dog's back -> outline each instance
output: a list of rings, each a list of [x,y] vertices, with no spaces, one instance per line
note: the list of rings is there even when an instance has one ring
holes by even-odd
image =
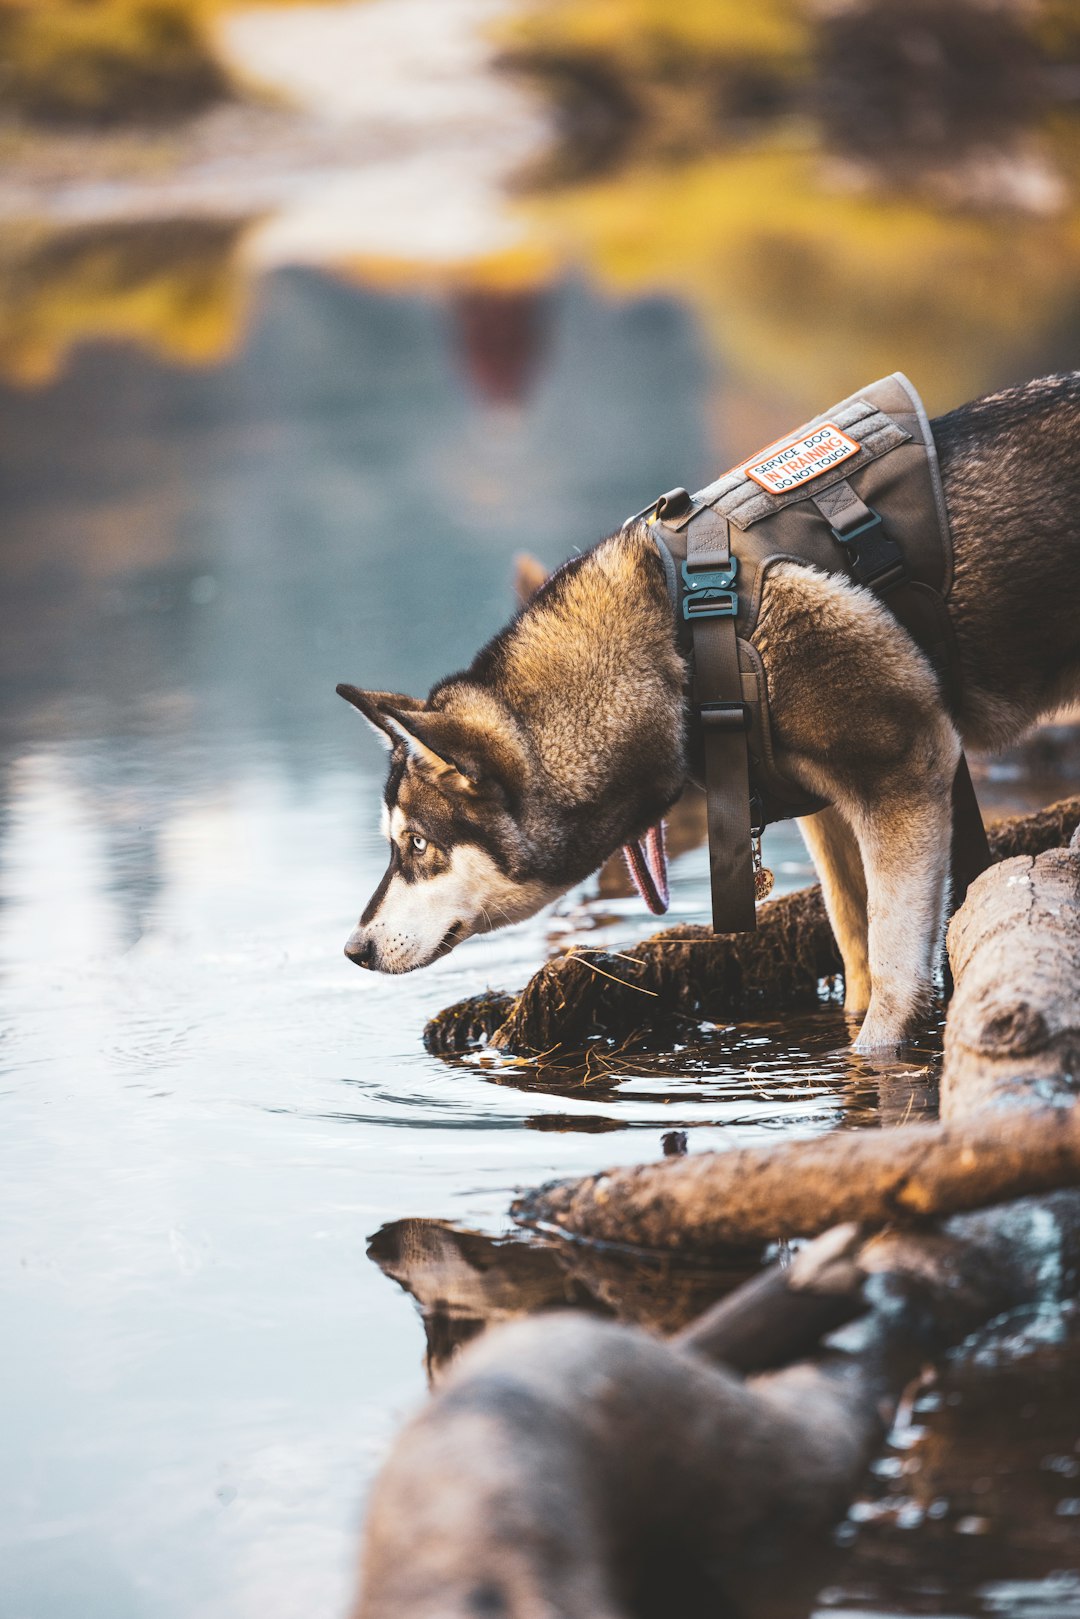
[[[1003,746],[1036,720],[1080,695],[1080,371],[1041,379],[974,401],[932,422],[939,455],[955,550],[955,580],[948,604],[957,639],[964,689],[960,728],[966,743],[985,748]]]

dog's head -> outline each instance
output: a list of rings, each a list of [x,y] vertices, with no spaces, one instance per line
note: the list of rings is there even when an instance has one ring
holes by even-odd
[[[344,949],[355,964],[396,975],[430,964],[465,938],[524,919],[558,896],[576,877],[555,884],[542,868],[541,841],[529,836],[524,823],[530,812],[528,751],[513,719],[493,695],[471,682],[445,686],[427,701],[340,684],[337,692],[361,712],[392,752],[384,801],[383,829],[390,843],[390,863]]]

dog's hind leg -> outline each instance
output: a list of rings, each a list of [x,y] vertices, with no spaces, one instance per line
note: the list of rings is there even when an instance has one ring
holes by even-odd
[[[858,842],[852,829],[832,805],[820,812],[799,820],[800,830],[820,878],[825,906],[844,965],[844,1011],[855,1016],[865,1013],[870,1002],[871,984],[868,950],[868,921],[866,880]]]

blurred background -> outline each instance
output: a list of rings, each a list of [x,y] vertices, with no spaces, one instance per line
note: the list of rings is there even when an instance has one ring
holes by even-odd
[[[0,1525],[1,1619],[286,1619],[345,1610],[365,1484],[386,1441],[424,1388],[425,1336],[410,1302],[365,1256],[366,1239],[386,1222],[434,1216],[498,1235],[512,1186],[655,1154],[661,1129],[688,1128],[692,1147],[880,1123],[933,1106],[933,1055],[878,1069],[852,1060],[835,1007],[801,1024],[704,1031],[702,1048],[553,1093],[515,1067],[443,1066],[420,1048],[424,1017],[486,984],[515,989],[553,947],[649,931],[617,875],[509,934],[471,942],[416,980],[375,980],[345,963],[340,948],[384,865],[377,825],[383,756],[332,690],[339,679],[418,693],[462,663],[509,614],[515,553],[555,564],[676,483],[694,487],[881,373],[904,369],[934,414],[997,386],[1080,365],[1080,9],[1074,0],[687,0],[0,0],[0,1183],[0,1422],[7,1460]],[[1080,1425],[1057,1380],[1052,1394],[1003,1395],[1016,1410],[1054,1411],[1054,1466],[1032,1421],[1006,1497],[955,1476],[931,1514],[906,1492],[919,1447],[909,1434],[849,1527],[857,1569],[822,1599],[822,1612],[1053,1616],[1080,1613],[1074,1546]],[[1061,723],[978,778],[988,808],[1048,803],[1080,778],[1075,729]],[[703,921],[705,857],[690,845],[674,867],[675,918]],[[796,832],[769,833],[781,889],[809,876]],[[968,1427],[986,1440],[985,1398]]]

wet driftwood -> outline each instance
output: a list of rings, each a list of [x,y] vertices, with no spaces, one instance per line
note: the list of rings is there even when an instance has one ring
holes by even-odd
[[[955,1216],[936,1229],[921,1220],[864,1240],[860,1227],[836,1228],[805,1250],[786,1273],[776,1268],[739,1289],[666,1344],[630,1327],[564,1313],[495,1330],[463,1354],[437,1397],[401,1435],[373,1491],[365,1539],[363,1588],[355,1619],[462,1619],[482,1612],[524,1619],[555,1612],[569,1619],[705,1619],[803,1619],[828,1573],[827,1530],[844,1513],[912,1375],[1002,1311],[1074,1297],[1080,1272],[1080,1191],[1070,1190]],[[1068,1150],[1061,1177],[1079,1181],[1072,1053],[1080,994],[1074,954],[1080,940],[1080,848],[1037,861],[1024,857],[979,878],[949,936],[957,985],[945,1078],[949,1124],[858,1137],[873,1153],[921,1135],[924,1155],[894,1187],[891,1214],[927,1216],[948,1172],[942,1160],[930,1189],[925,1166],[935,1155],[972,1156],[988,1202],[1007,1188],[1026,1131],[1038,1149],[1018,1160],[1020,1185],[1038,1156]],[[669,1222],[683,1216],[670,1191],[692,1168],[738,1156],[667,1161],[650,1195],[623,1204],[622,1241],[662,1206]],[[1021,1060],[1015,1095],[1002,1081],[993,1032],[1000,1021]],[[1006,974],[998,958],[1006,932],[1020,930],[1027,944]],[[604,1209],[610,1176],[591,1183],[594,1211]],[[833,1199],[836,1165],[817,1182],[821,1198]],[[1054,938],[1071,979],[1053,981]]]
[[[1018,856],[981,878],[950,927],[948,945],[956,987],[945,1030],[945,1077],[940,1108],[946,1121],[977,1106],[1029,1107],[1050,1094],[1065,1102],[1080,1091],[1080,858],[1080,829],[1076,829],[1068,849],[1054,849],[1034,857]]]
[[[542,966],[517,997],[491,993],[456,1003],[433,1018],[425,1030],[425,1045],[435,1054],[459,1053],[486,1038],[495,1049],[526,1056],[578,1049],[598,1033],[621,1044],[707,1019],[721,1021],[748,1007],[779,1009],[815,1001],[821,981],[839,976],[842,966],[817,886],[762,904],[757,933],[716,937],[706,928],[686,925],[666,930],[623,952],[574,949]],[[1080,798],[1072,797],[1039,812],[996,822],[987,831],[997,861],[1023,853],[1033,856],[1066,843],[1080,822]]]
[[[979,877],[948,931],[949,956],[956,987],[946,1026],[940,1122],[873,1132],[851,1132],[769,1148],[748,1148],[639,1166],[539,1188],[516,1201],[513,1213],[524,1222],[595,1238],[660,1248],[711,1249],[762,1238],[810,1235],[846,1219],[872,1224],[944,1215],[1035,1192],[1080,1184],[1080,1111],[1072,1108],[1080,1062],[1080,853],[1074,832],[1073,848],[1013,857]]]
[[[1048,1106],[1037,1112],[958,1120],[951,1125],[919,1124],[878,1131],[849,1131],[773,1147],[742,1148],[614,1170],[579,1179],[549,1183],[515,1200],[512,1213],[519,1222],[588,1238],[674,1252],[717,1252],[734,1245],[816,1234],[846,1220],[872,1225],[927,1219],[981,1207],[1008,1198],[1080,1184],[1080,1118]]]
[[[900,1392],[920,1367],[1003,1310],[1044,1298],[1046,1233],[1057,1245],[1055,1275],[1076,1275],[1080,1196],[1060,1196],[959,1218],[934,1234],[894,1233],[862,1245],[854,1232],[833,1233],[801,1256],[799,1285],[753,1284],[764,1295],[756,1321],[734,1294],[677,1341],[662,1343],[637,1329],[566,1313],[496,1329],[462,1355],[434,1401],[401,1434],[372,1494],[366,1529],[362,1593],[355,1619],[460,1619],[483,1613],[528,1619],[555,1612],[567,1619],[705,1619],[794,1619],[807,1613],[828,1572],[826,1530],[842,1516],[891,1420]],[[745,1382],[723,1361],[781,1363],[786,1312],[798,1305],[790,1348],[805,1350],[817,1290],[819,1331],[846,1315],[863,1312],[808,1359]]]

